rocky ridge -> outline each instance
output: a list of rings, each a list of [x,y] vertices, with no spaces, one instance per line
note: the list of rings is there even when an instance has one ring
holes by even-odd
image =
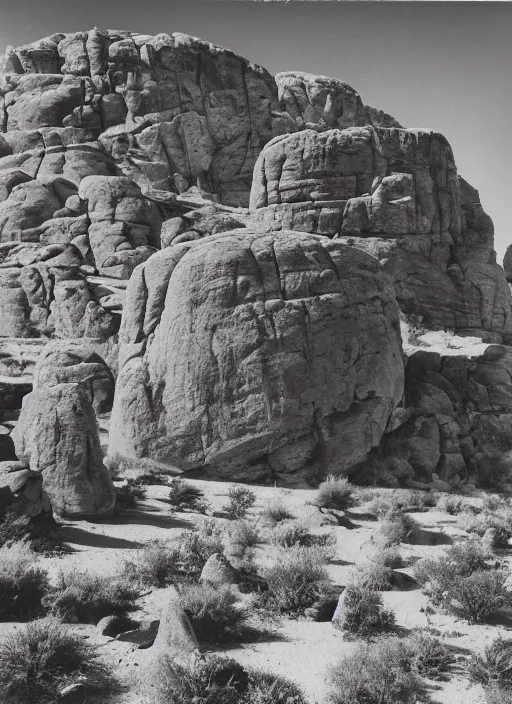
[[[275,75],[224,49],[182,33],[147,35],[99,29],[55,35],[6,52],[0,63],[0,380],[4,461],[21,460],[22,466],[0,468],[0,474],[43,478],[37,499],[70,516],[112,510],[112,487],[103,463],[94,413],[113,410],[109,451],[132,457],[147,457],[183,470],[204,470],[218,476],[256,481],[311,481],[329,471],[353,472],[374,459],[401,465],[404,477],[431,481],[433,473],[452,484],[471,480],[491,451],[489,437],[498,438],[500,450],[512,450],[510,387],[512,315],[508,254],[502,271],[493,249],[493,226],[474,189],[458,175],[450,146],[443,136],[430,130],[407,130],[385,112],[365,105],[355,89],[336,79],[293,71]],[[422,351],[401,344],[399,318],[403,329],[444,330],[491,344],[477,355]],[[0,482],[23,490],[21,476]]]

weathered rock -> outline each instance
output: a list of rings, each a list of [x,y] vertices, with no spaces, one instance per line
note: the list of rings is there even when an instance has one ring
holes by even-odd
[[[64,383],[39,389],[26,396],[18,423],[13,433],[17,456],[21,459],[28,462],[32,471],[41,473],[44,490],[49,497],[54,512],[61,516],[75,517],[105,514],[113,510],[115,499],[115,491],[109,474],[103,463],[97,425],[92,404],[79,383]]]
[[[146,649],[152,646],[158,633],[160,622],[158,619],[149,619],[140,623],[138,627],[133,629],[124,631],[118,634],[116,638],[117,640],[136,644],[138,649]]]
[[[96,624],[97,631],[102,635],[110,637],[117,637],[118,635],[131,630],[139,626],[139,622],[135,621],[124,616],[111,615],[103,618]]]
[[[216,586],[230,585],[235,584],[239,579],[237,572],[226,557],[219,553],[215,553],[208,558],[201,572],[200,581]]]
[[[386,279],[380,275],[376,260],[357,250],[311,234],[283,232],[268,236],[238,231],[166,248],[136,270],[129,283],[120,338],[120,366],[111,424],[110,452],[136,457],[146,456],[185,469],[205,467],[222,476],[268,480],[350,467],[378,444],[390,414],[402,395],[402,366],[396,304]]]
[[[171,586],[166,589],[161,598],[162,608],[160,623],[156,637],[150,650],[159,656],[164,655],[187,661],[191,654],[200,650],[198,642],[188,617],[182,607],[179,595],[175,587]]]
[[[403,313],[420,316],[427,328],[496,333],[509,336],[512,329],[512,311],[510,294],[502,269],[496,265],[492,223],[477,201],[478,193],[467,184],[460,185],[451,149],[444,137],[431,131],[394,129],[375,127],[352,127],[344,130],[332,129],[321,132],[309,129],[277,137],[267,144],[256,163],[250,202],[252,224],[267,231],[294,229],[340,238],[344,243],[364,250],[378,258],[395,283],[397,298]]]

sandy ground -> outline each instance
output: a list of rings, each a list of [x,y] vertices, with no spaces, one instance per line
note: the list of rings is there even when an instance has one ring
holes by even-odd
[[[113,576],[121,570],[125,559],[132,558],[144,543],[155,538],[164,539],[192,526],[204,518],[191,514],[171,514],[166,504],[157,499],[166,497],[169,488],[160,485],[148,487],[147,499],[136,509],[125,514],[93,523],[86,521],[68,521],[63,524],[63,537],[73,552],[59,557],[45,557],[40,560],[54,579],[60,570],[79,569]],[[321,704],[326,694],[326,674],[342,653],[348,652],[355,647],[354,641],[345,640],[341,632],[334,629],[331,623],[319,623],[302,620],[284,620],[273,638],[239,646],[222,652],[247,665],[258,667],[287,676],[300,685],[313,703]],[[151,696],[142,695],[145,674],[154,655],[151,650],[138,650],[132,645],[98,635],[94,626],[72,626],[97,647],[102,656],[125,684],[125,691],[109,697],[108,702],[114,704],[151,704]],[[345,585],[353,565],[375,548],[374,537],[377,523],[365,515],[363,506],[352,511],[353,529],[329,526],[312,529],[317,532],[335,531],[337,543],[336,555],[328,567],[333,582],[341,587]],[[506,620],[490,625],[470,626],[466,622],[444,614],[436,613],[429,617],[430,624],[461,658],[482,650],[486,643],[509,630]],[[428,626],[427,617],[421,610],[428,602],[419,589],[383,593],[384,602],[395,610],[398,625],[407,632]],[[479,687],[471,686],[465,678],[461,662],[448,682],[429,682],[430,701],[441,704],[480,704],[485,700]],[[286,490],[267,487],[252,487],[258,499],[250,513],[255,519],[268,500],[280,496],[296,518],[305,517],[318,527],[319,511],[306,503],[315,496],[312,490]],[[443,531],[450,539],[457,539],[466,534],[458,528],[456,518],[438,511],[413,514],[425,530]],[[214,510],[219,510],[226,501],[230,484],[194,480],[204,491]],[[411,562],[420,557],[441,554],[445,546],[401,545],[402,557]],[[140,600],[140,612],[136,617],[146,614],[158,616],[160,590],[154,589]],[[257,547],[259,561],[268,560],[268,547]],[[19,624],[2,624],[2,633],[18,628]]]

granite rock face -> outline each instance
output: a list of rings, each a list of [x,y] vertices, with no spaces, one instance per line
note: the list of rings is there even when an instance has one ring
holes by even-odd
[[[41,489],[48,498],[53,512],[64,517],[76,517],[100,515],[111,512],[115,502],[115,490],[108,471],[104,465],[93,402],[98,408],[102,403],[108,407],[113,392],[113,378],[104,361],[91,350],[68,343],[67,349],[62,349],[52,342],[42,353],[34,375],[34,390],[24,398],[20,416],[13,435],[17,457],[28,465],[31,471],[42,479]]]
[[[483,210],[476,191],[458,177],[450,145],[442,135],[428,131],[367,126],[318,131],[308,129],[292,134],[278,136],[267,144],[256,163],[250,205],[253,224],[265,230],[296,229],[338,238],[346,244],[364,250],[378,258],[384,269],[394,280],[398,303],[405,314],[419,316],[427,328],[487,332],[501,340],[512,332],[512,310],[509,290],[503,271],[496,263],[492,222]]]
[[[403,394],[403,372],[397,307],[388,280],[379,273],[377,261],[363,252],[317,236],[292,231],[265,236],[242,229],[166,248],[136,269],[129,284],[120,337],[120,367],[112,416],[109,452],[136,457],[146,456],[183,469],[206,468],[226,478],[269,480],[313,475],[327,468],[343,470],[362,459],[378,444],[389,416]]]

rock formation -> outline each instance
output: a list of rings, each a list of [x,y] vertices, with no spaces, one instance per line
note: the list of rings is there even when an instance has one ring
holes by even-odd
[[[0,490],[6,498],[31,494],[30,514],[49,507],[68,516],[110,511],[114,492],[101,456],[95,413],[108,413],[115,392],[109,451],[233,479],[291,483],[330,471],[352,472],[373,460],[399,463],[406,476],[430,480],[436,473],[454,485],[479,470],[493,437],[504,450],[512,449],[509,421],[509,344],[512,340],[512,254],[507,253],[504,272],[495,262],[492,221],[482,208],[477,191],[458,175],[449,143],[435,131],[404,129],[390,114],[364,104],[356,90],[338,79],[291,71],[273,75],[230,51],[182,33],[150,35],[97,29],[69,34],[56,34],[7,52],[0,61],[0,447]],[[456,355],[401,347],[399,314],[404,327],[475,336],[493,345],[474,354]]]
[[[365,457],[379,442],[391,412],[402,397],[403,379],[398,313],[391,286],[379,272],[377,261],[359,250],[314,235],[286,231],[267,236],[246,230],[235,231],[166,248],[136,269],[130,281],[120,337],[120,366],[111,424],[110,451],[137,457],[148,456],[183,469],[206,467],[225,477],[258,480],[315,474],[327,468],[343,470]]]

